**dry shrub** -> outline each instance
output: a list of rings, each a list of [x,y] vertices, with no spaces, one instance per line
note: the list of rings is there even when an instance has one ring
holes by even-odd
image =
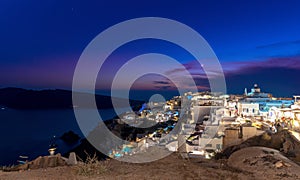
[[[265,133],[262,135],[262,139],[266,141],[270,141],[272,137],[266,133]]]
[[[0,171],[6,172],[15,171],[15,170],[17,166],[13,165],[8,165],[10,166],[2,166],[0,167]]]
[[[104,173],[108,171],[109,169],[109,161],[105,160],[106,161],[99,161],[97,156],[96,153],[92,156],[85,152],[87,156],[86,160],[84,162],[81,158],[77,157],[79,160],[79,162],[77,166],[76,167],[76,172],[78,175],[89,176],[99,175]]]

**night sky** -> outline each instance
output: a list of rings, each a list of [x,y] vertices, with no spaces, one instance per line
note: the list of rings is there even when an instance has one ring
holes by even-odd
[[[226,79],[228,93],[244,93],[244,87],[251,88],[255,82],[260,85],[263,91],[272,93],[276,96],[290,96],[300,93],[300,1],[279,0],[225,1],[220,0],[194,1],[112,1],[45,0],[41,1],[25,0],[0,0],[0,21],[1,25],[0,32],[0,87],[15,87],[39,89],[52,88],[71,89],[74,70],[77,62],[82,52],[92,39],[107,28],[122,21],[140,17],[161,17],[173,19],[190,26],[203,36],[211,46],[222,64]],[[118,69],[129,59],[141,54],[151,52],[160,53],[172,56],[182,64],[191,72],[199,89],[208,91],[209,87],[205,75],[199,66],[190,54],[174,44],[158,40],[138,40],[120,47],[109,57],[100,72],[96,86],[98,90],[109,89],[111,81]],[[147,75],[136,82],[133,89],[143,90],[173,90],[173,84],[167,79],[153,75]],[[172,72],[172,68],[166,71]]]

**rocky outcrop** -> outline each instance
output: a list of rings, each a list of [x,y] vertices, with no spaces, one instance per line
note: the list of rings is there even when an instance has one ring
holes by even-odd
[[[244,171],[255,174],[256,176],[261,177],[258,179],[283,179],[281,178],[290,179],[300,179],[300,166],[290,160],[281,154],[278,150],[262,147],[248,147],[235,152],[229,157],[227,164],[231,167],[235,168],[239,170]]]
[[[61,156],[60,154],[57,154],[53,156],[40,156],[34,160],[19,166],[16,166],[16,169],[13,170],[24,170],[33,169],[46,168],[50,167],[65,166],[67,165],[66,159]]]
[[[287,130],[283,130],[275,134],[273,134],[265,133],[259,136],[256,136],[247,140],[239,145],[231,146],[223,150],[222,153],[216,155],[217,158],[229,158],[230,155],[236,151],[237,151],[244,148],[256,146],[266,147],[278,150],[285,154],[286,156],[295,161],[300,162],[300,142]]]
[[[69,131],[65,133],[59,138],[61,139],[66,143],[71,145],[77,143],[80,139],[80,137],[77,133],[76,135],[73,131]]]

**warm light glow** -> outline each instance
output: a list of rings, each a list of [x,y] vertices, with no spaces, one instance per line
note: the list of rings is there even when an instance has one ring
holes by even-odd
[[[295,127],[299,127],[299,122],[297,121],[293,121],[294,128]]]

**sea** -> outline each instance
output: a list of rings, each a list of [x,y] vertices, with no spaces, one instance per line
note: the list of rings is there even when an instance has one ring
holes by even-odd
[[[48,155],[49,144],[54,140],[58,147],[57,152],[62,154],[67,152],[78,145],[80,141],[76,144],[70,145],[58,138],[68,131],[72,131],[77,134],[83,139],[84,136],[79,127],[76,120],[73,109],[45,110],[18,110],[6,108],[0,108],[0,166],[6,165],[13,165],[18,164],[18,160],[24,160],[19,158],[22,156],[27,156],[28,160],[32,160],[39,156]],[[102,120],[109,120],[116,116],[114,109],[103,109],[99,110]],[[93,122],[85,131],[92,131],[97,126],[97,122]],[[89,113],[90,109],[81,109],[85,113]],[[121,109],[120,112],[125,111]]]

